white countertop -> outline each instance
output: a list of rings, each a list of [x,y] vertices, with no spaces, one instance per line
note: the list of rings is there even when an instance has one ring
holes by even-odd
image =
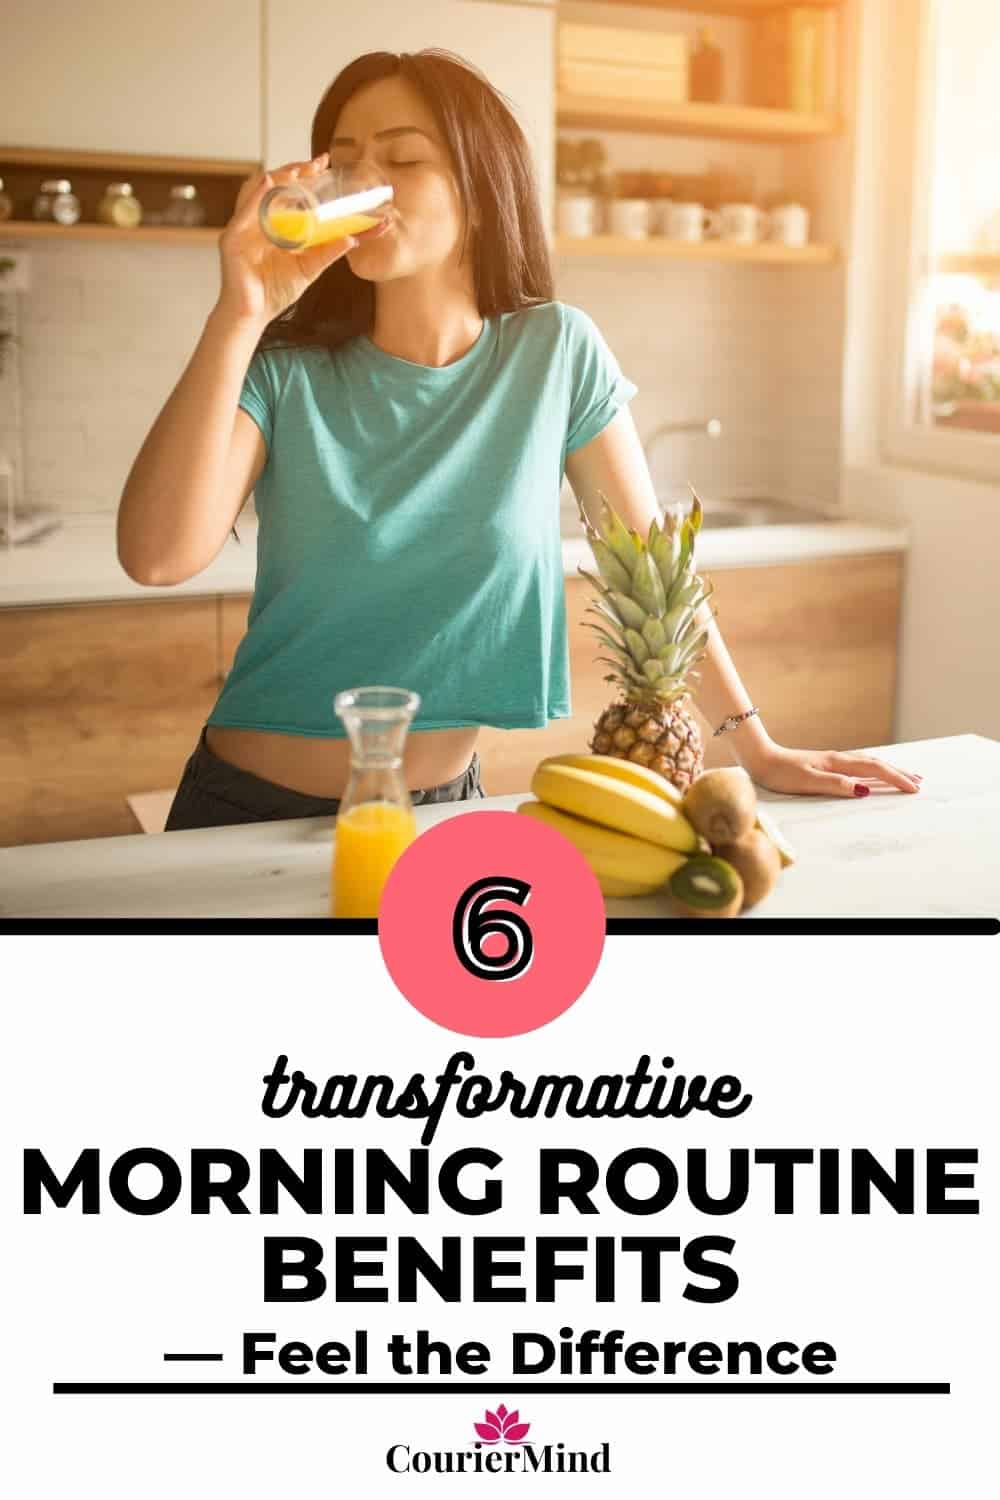
[[[230,537],[210,567],[183,584],[156,589],[134,583],[124,572],[116,557],[114,513],[102,515],[67,516],[61,528],[34,544],[8,550],[0,545],[0,607],[137,600],[251,592],[256,568],[257,517],[247,515],[237,523],[240,543]],[[698,565],[703,570],[770,565],[831,556],[899,551],[907,547],[907,529],[844,521],[795,526],[761,526],[702,531],[698,543]],[[589,548],[581,535],[563,541],[564,572],[574,576],[579,565],[594,567]]]
[[[925,776],[919,794],[877,793],[863,800],[760,795],[797,851],[798,863],[784,871],[776,891],[751,917],[996,917],[1000,912],[1000,742],[967,735],[881,748],[883,756]],[[326,818],[0,849],[0,917],[163,917],[310,918],[328,916],[332,819]],[[415,809],[421,830],[447,817],[494,809],[513,810],[524,797],[509,796]],[[666,900],[607,901],[609,916],[669,916]]]
[[[0,545],[0,607],[143,600],[252,592],[255,577],[257,529],[256,516],[238,520],[239,543],[230,536],[214,561],[205,570],[185,583],[158,589],[137,584],[123,571],[116,554],[116,515],[109,513],[105,515],[66,515],[62,526],[36,543],[8,549]]]

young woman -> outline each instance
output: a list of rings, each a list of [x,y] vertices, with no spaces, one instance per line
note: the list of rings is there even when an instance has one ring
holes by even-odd
[[[349,749],[331,702],[342,688],[381,683],[415,689],[423,698],[403,767],[415,802],[480,797],[477,726],[539,727],[570,712],[558,495],[564,471],[587,508],[605,491],[626,521],[645,534],[655,510],[655,495],[627,403],[635,391],[588,316],[556,301],[529,148],[507,105],[478,72],[437,49],[413,55],[370,54],[345,67],[322,99],[311,128],[314,158],[248,180],[221,239],[221,289],[196,351],[136,458],[122,497],[118,522],[119,560],[134,580],[159,586],[183,581],[204,569],[220,550],[252,490],[259,515],[258,574],[245,639],[183,776],[166,825],[172,829],[334,813],[348,776]],[[389,226],[297,254],[275,249],[259,229],[258,204],[270,186],[361,159],[376,163],[395,189]],[[916,792],[920,778],[863,755],[787,749],[773,743],[756,716],[731,732],[730,742],[757,783],[785,792],[862,796],[873,781]],[[715,725],[751,704],[714,624],[699,690],[699,707]]]

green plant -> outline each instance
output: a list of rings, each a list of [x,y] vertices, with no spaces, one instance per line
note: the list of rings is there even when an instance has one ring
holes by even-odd
[[[577,187],[593,193],[603,193],[606,186],[604,172],[607,158],[603,143],[595,138],[588,138],[577,142],[560,139],[557,144],[557,181],[561,187]]]
[[[959,401],[1000,401],[1000,332],[988,326],[977,326],[968,309],[952,303],[938,309],[935,333],[933,379],[933,395],[935,403],[943,407]]]

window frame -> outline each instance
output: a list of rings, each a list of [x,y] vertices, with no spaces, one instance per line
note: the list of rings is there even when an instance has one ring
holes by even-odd
[[[920,342],[927,338],[931,325],[925,308],[934,254],[963,248],[934,246],[932,229],[933,173],[938,98],[937,59],[938,22],[946,0],[914,0],[913,69],[910,89],[895,92],[890,130],[890,181],[896,184],[895,191],[887,194],[887,207],[891,214],[888,262],[887,351],[883,392],[882,448],[884,462],[1000,484],[1000,436],[968,430],[942,428],[913,418],[922,389]]]

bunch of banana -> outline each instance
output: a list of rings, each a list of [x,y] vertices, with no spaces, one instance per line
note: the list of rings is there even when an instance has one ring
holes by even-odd
[[[555,828],[575,845],[596,875],[604,895],[615,897],[643,896],[661,888],[692,854],[702,848],[702,841],[681,810],[681,794],[660,775],[638,764],[599,754],[567,754],[546,758],[537,767],[530,787],[536,800],[520,804],[517,810]]]

